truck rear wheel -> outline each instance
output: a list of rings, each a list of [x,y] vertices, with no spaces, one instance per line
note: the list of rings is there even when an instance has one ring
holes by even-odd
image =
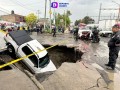
[[[12,45],[8,45],[7,49],[10,55],[11,54],[15,54],[15,51],[13,46]]]

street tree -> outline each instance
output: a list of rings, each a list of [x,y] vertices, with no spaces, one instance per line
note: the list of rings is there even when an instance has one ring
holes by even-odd
[[[76,20],[74,24],[76,26],[80,24],[81,23],[81,19],[77,20]]]
[[[32,29],[35,24],[36,24],[37,18],[37,16],[33,13],[31,13],[25,17],[25,20],[28,26],[31,26]]]
[[[70,16],[72,15],[69,9],[68,11],[67,9],[66,13],[69,17]]]
[[[90,23],[94,23],[95,21],[95,20],[88,16],[86,16],[82,19],[82,23],[89,24]]]
[[[58,13],[57,15],[56,13],[56,19],[55,19],[57,27],[58,26],[64,26],[65,28],[65,22],[67,27],[68,26],[69,26],[71,22],[70,17],[71,13],[68,9],[66,12],[67,13],[62,14]]]

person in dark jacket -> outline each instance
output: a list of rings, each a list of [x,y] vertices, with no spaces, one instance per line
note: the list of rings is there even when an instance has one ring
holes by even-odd
[[[79,27],[77,26],[75,26],[74,31],[74,38],[77,42],[78,40],[78,35]]]
[[[93,43],[98,42],[100,41],[98,41],[99,37],[99,30],[98,32],[97,27],[94,27],[92,31],[92,35],[93,33],[92,37],[92,41]]]
[[[109,60],[108,64],[104,64],[109,68],[107,69],[113,69],[114,71],[116,63],[116,59],[118,58],[118,54],[120,49],[120,26],[117,24],[112,27],[113,35],[111,39],[110,39],[108,43],[109,51]]]
[[[53,37],[56,37],[56,27],[55,24],[52,28]]]

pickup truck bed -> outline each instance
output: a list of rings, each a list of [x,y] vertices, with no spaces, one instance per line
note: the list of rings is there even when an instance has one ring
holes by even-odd
[[[9,32],[9,34],[13,40],[18,44],[16,45],[21,45],[32,40],[34,40],[25,32],[27,31],[21,30],[16,30],[18,31],[13,31]]]

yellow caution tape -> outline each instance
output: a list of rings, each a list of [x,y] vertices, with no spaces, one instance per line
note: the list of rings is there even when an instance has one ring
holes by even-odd
[[[1,65],[0,64],[0,69],[12,64],[13,64],[27,58],[38,53],[42,52],[42,51],[50,49],[58,45],[58,44],[51,46],[42,50],[36,51],[38,52],[33,52],[32,54],[25,56],[22,57],[15,60],[13,60],[5,64]],[[64,40],[63,42],[65,42]],[[62,42],[61,41],[61,43],[62,43]],[[59,42],[59,44],[60,44],[60,43]]]
[[[0,32],[5,33],[3,34],[7,34],[8,33],[2,30],[0,30]]]

